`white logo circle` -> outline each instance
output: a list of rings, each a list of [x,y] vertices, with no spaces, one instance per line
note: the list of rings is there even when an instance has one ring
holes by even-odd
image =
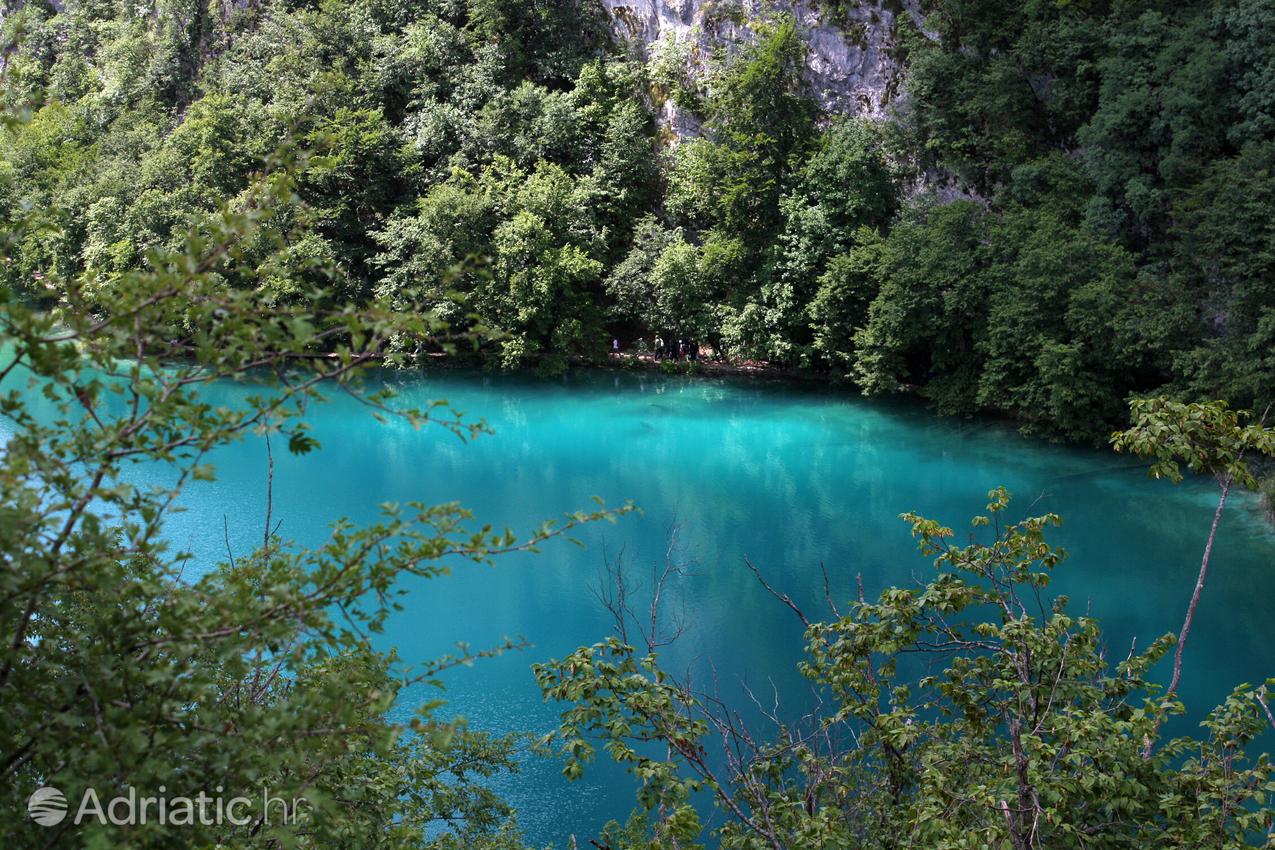
[[[36,790],[29,798],[27,804],[29,814],[37,824],[48,827],[55,826],[63,821],[67,813],[67,802],[63,793],[58,789],[51,787],[43,787]]]

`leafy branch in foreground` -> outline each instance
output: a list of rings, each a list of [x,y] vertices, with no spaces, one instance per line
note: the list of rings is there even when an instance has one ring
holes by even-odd
[[[474,526],[459,505],[389,505],[370,526],[338,521],[319,548],[301,549],[273,535],[267,519],[262,548],[191,577],[190,555],[165,546],[165,520],[188,481],[213,477],[210,452],[250,434],[283,434],[291,451],[304,454],[318,447],[304,423],[306,409],[332,390],[351,393],[380,416],[444,428],[465,440],[487,430],[440,400],[417,409],[400,406],[389,392],[368,390],[358,379],[402,338],[439,338],[445,331],[434,318],[377,308],[330,307],[321,288],[283,303],[239,282],[259,267],[259,246],[279,241],[280,212],[298,204],[288,169],[265,176],[248,202],[210,219],[179,251],[151,253],[147,269],[55,281],[56,302],[31,305],[0,289],[0,690],[0,772],[4,775],[0,829],[4,846],[253,847],[506,847],[519,843],[511,811],[481,784],[484,776],[513,768],[514,737],[490,737],[437,717],[438,702],[423,704],[406,725],[385,719],[405,686],[521,643],[458,654],[422,665],[376,649],[369,638],[398,605],[400,576],[441,576],[457,563],[485,564],[511,551],[530,551],[584,523],[622,514],[604,508],[572,514],[524,535]],[[67,820],[49,829],[22,818],[28,795],[44,784],[60,788],[74,805],[90,787],[104,800],[130,792],[192,796],[201,790],[305,800],[298,823],[281,823],[256,805],[249,822],[115,825]],[[214,406],[202,392],[211,383],[229,378],[251,386],[239,405]],[[172,485],[141,485],[129,471],[139,462],[169,469]],[[25,222],[11,221],[7,236],[22,235]]]
[[[1233,485],[1255,490],[1258,483],[1250,467],[1252,462],[1263,457],[1275,457],[1275,431],[1265,426],[1267,410],[1258,422],[1247,421],[1254,418],[1252,412],[1232,410],[1224,401],[1184,403],[1162,398],[1134,399],[1131,405],[1132,427],[1111,437],[1113,448],[1153,460],[1149,473],[1156,478],[1167,477],[1176,484],[1182,481],[1182,463],[1193,473],[1211,475],[1219,486],[1220,495],[1205,545],[1199,573],[1178,638],[1173,661],[1173,672],[1166,694],[1175,694],[1181,679],[1183,655],[1206,579],[1217,531]]]
[[[1010,494],[999,488],[972,527],[985,541],[954,546],[952,529],[912,513],[904,516],[937,574],[921,588],[887,588],[876,602],[853,600],[843,616],[829,598],[831,621],[811,623],[792,600],[776,592],[806,626],[807,657],[800,668],[814,687],[813,705],[799,720],[785,720],[769,709],[758,711],[768,729],[757,729],[718,697],[672,679],[661,667],[658,654],[615,637],[536,667],[546,699],[564,702],[561,727],[551,736],[567,759],[566,775],[579,777],[598,744],[642,782],[637,815],[626,827],[611,825],[596,846],[607,848],[690,848],[702,839],[695,794],[705,791],[726,817],[714,834],[722,849],[943,847],[947,848],[1140,847],[1173,848],[1275,846],[1275,775],[1266,754],[1251,759],[1248,747],[1275,721],[1270,718],[1267,686],[1241,685],[1203,721],[1204,736],[1169,740],[1151,753],[1165,717],[1184,707],[1148,679],[1148,671],[1174,644],[1168,635],[1112,664],[1096,619],[1068,614],[1066,597],[1043,603],[1042,592],[1066,554],[1045,539],[1060,517],[1048,515],[1005,523]]]

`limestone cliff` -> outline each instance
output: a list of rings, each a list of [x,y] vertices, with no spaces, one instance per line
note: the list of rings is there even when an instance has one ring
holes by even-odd
[[[789,14],[797,21],[808,47],[807,76],[812,92],[823,107],[833,112],[880,118],[901,95],[902,69],[898,56],[899,28],[904,16],[919,26],[920,16],[915,1],[869,0],[848,3],[822,0],[603,0],[617,36],[645,58],[666,45],[680,46],[696,62],[720,48],[731,49],[753,37],[750,22],[764,15]],[[663,104],[665,121],[680,135],[695,132],[694,121],[671,104]]]

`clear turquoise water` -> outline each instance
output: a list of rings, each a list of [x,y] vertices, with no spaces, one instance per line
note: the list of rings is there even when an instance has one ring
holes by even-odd
[[[1002,426],[935,417],[917,404],[871,402],[823,388],[768,382],[670,378],[592,371],[557,380],[449,373],[397,382],[409,402],[444,397],[496,430],[467,446],[445,431],[376,424],[365,408],[341,396],[311,412],[322,452],[300,459],[276,451],[274,518],[282,520],[281,534],[301,543],[317,543],[336,516],[370,520],[383,501],[462,501],[486,522],[528,531],[542,519],[589,506],[595,494],[615,505],[632,498],[645,513],[579,533],[586,549],[554,542],[539,556],[512,556],[493,568],[462,567],[451,579],[412,584],[405,612],[392,619],[383,639],[409,661],[434,658],[462,639],[479,648],[509,635],[525,635],[535,649],[457,671],[448,678],[450,704],[477,728],[544,731],[554,723],[554,707],[542,704],[528,666],[607,635],[609,619],[592,594],[606,552],[624,550],[635,570],[661,560],[673,524],[694,572],[676,585],[692,626],[669,655],[670,667],[705,678],[714,668],[723,696],[738,697],[741,678],[758,691],[775,687],[796,710],[804,692],[792,666],[799,657],[801,628],[789,612],[764,593],[743,565],[745,555],[810,612],[820,609],[824,563],[836,597],[850,598],[860,573],[869,596],[888,585],[921,581],[931,572],[897,514],[914,509],[961,530],[997,484],[1014,491],[1018,513],[1059,511],[1066,522],[1055,538],[1072,552],[1053,586],[1103,619],[1113,652],[1123,656],[1135,635],[1141,647],[1180,623],[1216,497],[1212,483],[1157,483],[1116,455],[1033,442]],[[1187,658],[1183,694],[1194,711],[1181,727],[1187,730],[1235,684],[1275,675],[1275,650],[1269,616],[1275,583],[1275,541],[1249,500],[1227,514]],[[190,547],[204,566],[224,558],[223,515],[235,547],[244,552],[259,540],[264,518],[265,446],[253,439],[218,455],[218,481],[193,487],[167,530],[174,545]],[[521,811],[520,821],[531,840],[565,846],[570,831],[585,836],[631,808],[631,789],[623,775],[603,762],[573,785],[560,778],[560,763],[532,758],[521,774],[498,783]],[[229,401],[244,390],[227,384],[215,391]]]

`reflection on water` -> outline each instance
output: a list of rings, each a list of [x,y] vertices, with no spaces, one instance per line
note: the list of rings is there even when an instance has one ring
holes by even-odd
[[[376,424],[365,409],[343,396],[311,411],[322,451],[307,458],[276,457],[274,515],[285,537],[314,545],[338,515],[368,521],[384,501],[462,501],[483,521],[527,531],[544,518],[589,506],[595,494],[615,505],[632,498],[645,513],[581,532],[586,549],[555,542],[541,556],[513,556],[493,568],[464,568],[450,579],[416,583],[382,638],[409,661],[433,658],[463,640],[479,648],[519,634],[536,644],[533,650],[457,671],[449,678],[449,700],[476,728],[546,730],[555,712],[541,702],[527,666],[605,636],[610,623],[589,590],[600,569],[603,545],[642,565],[660,560],[672,525],[696,567],[677,587],[692,628],[668,654],[669,667],[704,678],[714,668],[724,695],[735,693],[740,678],[769,691],[772,684],[796,710],[805,691],[793,668],[800,649],[801,626],[754,581],[741,562],[746,555],[809,611],[820,608],[824,564],[836,595],[849,598],[860,573],[869,596],[887,585],[921,581],[930,572],[897,514],[913,509],[960,529],[983,506],[988,489],[1003,484],[1016,494],[1015,511],[1059,512],[1065,524],[1054,536],[1073,556],[1058,572],[1054,588],[1103,619],[1114,653],[1177,628],[1192,585],[1215,496],[1210,481],[1194,481],[1175,488],[1105,452],[1070,449],[1030,441],[1003,427],[934,417],[913,403],[875,403],[824,389],[777,383],[668,378],[597,371],[556,381],[450,373],[398,382],[409,401],[441,397],[493,425],[495,433],[466,446],[442,430]],[[1240,504],[1226,518],[1188,653],[1182,694],[1194,711],[1184,731],[1235,684],[1275,674],[1267,605],[1275,590],[1275,542],[1250,505]],[[217,481],[192,488],[167,530],[174,545],[193,549],[204,569],[224,557],[223,515],[235,546],[246,551],[260,536],[264,515],[265,451],[250,440],[219,453]],[[632,803],[627,779],[602,762],[579,783],[567,784],[552,761],[530,759],[522,776],[499,783],[521,811],[521,823],[533,842],[564,844],[567,832],[590,834],[609,817],[624,817]],[[225,403],[244,390],[228,384],[215,389]]]

